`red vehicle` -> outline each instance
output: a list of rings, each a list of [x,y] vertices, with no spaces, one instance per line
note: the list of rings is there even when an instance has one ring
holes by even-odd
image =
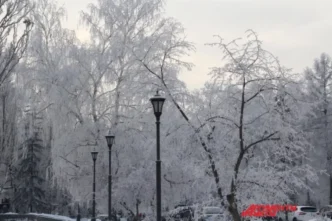
[[[277,213],[281,211],[294,211],[296,210],[296,206],[290,205],[276,205],[278,204],[272,205],[258,205],[252,204],[254,205],[250,205],[245,211],[244,210],[241,214],[242,217],[246,217],[250,218],[254,217],[261,218],[264,220],[269,220],[267,221],[275,220],[277,217]]]

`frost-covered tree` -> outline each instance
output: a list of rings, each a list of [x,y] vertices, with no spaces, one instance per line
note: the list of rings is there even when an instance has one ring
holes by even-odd
[[[43,142],[52,156],[43,163],[48,198],[53,200],[47,211],[69,214],[65,207],[71,208],[78,201],[87,211],[91,204],[92,170],[91,149],[99,151],[97,162],[97,208],[106,213],[108,188],[108,151],[104,136],[110,131],[117,136],[112,150],[113,208],[136,214],[136,208],[153,214],[155,206],[155,133],[154,117],[149,99],[157,89],[161,89],[166,98],[162,119],[161,141],[162,145],[162,192],[164,212],[179,204],[219,205],[230,212],[234,220],[238,221],[240,211],[250,203],[284,203],[297,194],[300,188],[307,188],[316,178],[305,159],[309,145],[300,130],[299,125],[303,107],[298,98],[299,85],[287,69],[283,68],[275,57],[263,49],[255,33],[249,32],[248,42],[237,46],[236,41],[226,44],[221,40],[212,45],[222,48],[226,64],[221,67],[213,68],[211,81],[207,82],[203,89],[189,93],[184,83],[178,78],[183,68],[190,69],[193,65],[182,58],[194,50],[193,44],[187,41],[182,24],[163,15],[163,0],[98,0],[88,6],[87,10],[81,13],[83,24],[89,29],[90,41],[82,44],[76,37],[75,32],[62,28],[62,22],[65,17],[65,10],[49,0],[38,0],[32,14],[34,26],[26,59],[22,60],[16,80],[22,104],[34,106],[39,112],[43,112]],[[24,116],[17,115],[18,122],[24,122]],[[308,184],[303,181],[307,176]]]
[[[309,104],[309,108],[304,119],[304,129],[308,134],[311,142],[315,148],[316,157],[320,158],[320,162],[324,162],[325,167],[320,169],[326,169],[330,177],[329,182],[329,203],[332,204],[332,188],[331,167],[332,151],[331,142],[332,142],[330,134],[332,128],[331,121],[331,106],[332,98],[331,100],[332,64],[331,59],[326,53],[322,53],[319,59],[316,59],[312,68],[307,68],[304,73],[305,85],[305,98]],[[326,160],[322,159],[326,155]]]
[[[68,57],[71,47],[76,40],[74,32],[63,28],[61,23],[65,16],[65,10],[57,6],[54,1],[40,0],[36,3],[31,15],[35,25],[33,30],[31,40],[27,52],[27,57],[21,63],[18,80],[18,84],[22,89],[22,97],[21,102],[27,104],[35,106],[35,98],[38,97],[38,104],[36,108],[39,112],[43,112],[43,128],[45,132],[43,136],[43,140],[47,145],[48,152],[44,167],[47,168],[47,188],[58,183],[61,183],[61,179],[54,181],[57,171],[53,171],[54,162],[64,163],[67,159],[65,154],[60,153],[56,147],[60,141],[60,137],[72,130],[75,125],[75,120],[70,121],[68,116],[70,113],[71,108],[75,108],[75,103],[71,102],[71,98],[66,90],[67,85],[71,83],[68,79],[70,74],[70,69],[66,69],[70,63],[70,59]],[[24,73],[30,73],[26,77]],[[52,154],[52,159],[48,158]],[[59,189],[58,186],[53,188]]]
[[[1,181],[1,193],[3,193],[3,188],[12,189],[8,186],[9,182],[9,171],[13,171],[12,164],[12,156],[14,149],[16,137],[15,138],[16,116],[16,97],[15,85],[12,84],[13,78],[15,74],[15,68],[26,52],[30,32],[33,25],[28,16],[31,9],[31,5],[29,1],[25,0],[5,0],[0,2],[0,91],[1,103],[0,102],[1,113],[0,144],[1,155],[0,160],[0,173],[3,174]]]
[[[44,0],[34,2],[36,3],[31,14],[31,19],[34,23],[34,27],[27,51],[27,56],[22,60],[18,68],[18,74],[16,79],[16,83],[20,96],[18,97],[21,111],[25,105],[32,107],[43,118],[40,126],[43,132],[39,136],[43,143],[42,158],[39,167],[40,170],[38,174],[43,180],[41,187],[45,192],[45,197],[53,200],[48,200],[44,206],[40,208],[42,212],[60,212],[64,214],[68,214],[66,208],[71,202],[71,197],[67,191],[66,186],[59,186],[60,181],[56,180],[52,167],[55,161],[63,160],[61,155],[51,158],[56,146],[59,135],[58,131],[66,127],[67,118],[61,117],[66,114],[61,110],[66,109],[66,105],[71,103],[64,99],[60,99],[64,96],[58,83],[63,75],[62,68],[66,66],[68,62],[67,56],[69,47],[75,39],[72,32],[62,28],[61,24],[61,20],[65,15],[65,11],[61,8],[57,7],[55,3]],[[25,119],[24,115],[18,119],[19,124],[24,123]]]
[[[0,108],[1,106],[0,117],[2,121],[0,129],[2,147],[4,147],[2,157],[0,169],[1,176],[0,187],[0,193],[8,198],[12,198],[13,191],[13,187],[12,183],[13,179],[13,161],[15,153],[15,148],[14,148],[17,144],[17,131],[18,113],[17,96],[17,92],[15,87],[13,83],[8,83],[7,85],[2,87],[1,94],[1,101]]]
[[[197,101],[194,96],[190,96],[183,82],[179,81],[178,76],[182,69],[186,69],[191,70],[193,65],[189,62],[184,61],[182,57],[187,55],[195,49],[192,43],[187,41],[185,36],[184,29],[180,23],[173,19],[169,18],[160,18],[155,24],[142,43],[146,47],[139,47],[135,48],[135,54],[142,67],[146,74],[152,76],[155,84],[164,91],[167,99],[171,104],[172,108],[179,112],[182,121],[178,121],[179,125],[184,124],[188,127],[185,135],[190,136],[189,143],[193,140],[198,141],[200,148],[203,152],[202,154],[207,157],[205,166],[209,175],[213,178],[215,185],[214,187],[216,191],[212,191],[209,187],[209,194],[203,194],[200,196],[210,196],[210,194],[218,197],[222,205],[224,205],[224,196],[220,183],[222,179],[219,172],[216,167],[216,161],[215,156],[211,149],[209,142],[209,135],[202,133],[201,125],[195,121],[196,115],[191,112],[196,109],[201,100]],[[198,155],[198,160],[202,157]],[[200,181],[196,184],[202,184]],[[204,179],[203,175],[200,179]]]
[[[250,203],[282,203],[289,200],[289,194],[307,187],[304,177],[308,177],[308,182],[317,182],[317,177],[313,169],[307,164],[301,162],[306,159],[306,153],[311,147],[300,130],[298,118],[301,107],[301,104],[294,94],[294,88],[299,88],[287,69],[283,68],[272,54],[262,48],[256,34],[252,31],[248,31],[247,40],[240,45],[238,39],[226,44],[220,37],[218,42],[210,45],[220,48],[224,55],[225,66],[212,68],[212,82],[208,84],[200,103],[205,103],[199,107],[199,118],[201,122],[202,132],[206,134],[206,140],[217,163],[216,168],[220,175],[220,187],[222,191],[221,203],[230,213],[234,220],[240,220],[240,212]]]
[[[16,162],[16,166],[15,187],[16,189],[13,202],[16,208],[21,212],[39,212],[46,211],[47,207],[45,196],[45,188],[44,184],[45,180],[43,176],[44,171],[43,170],[44,168],[40,165],[43,161],[44,146],[42,138],[42,134],[41,121],[40,117],[34,112],[28,112],[26,116],[26,121],[24,129],[25,137],[18,154],[18,161]]]
[[[90,5],[87,11],[82,13],[82,19],[85,25],[90,29],[91,39],[91,44],[79,45],[71,52],[72,70],[76,70],[77,79],[70,79],[67,85],[76,86],[69,89],[70,93],[76,93],[72,103],[76,102],[78,107],[74,111],[73,118],[77,118],[77,135],[80,142],[71,147],[77,149],[80,156],[71,155],[80,165],[80,174],[91,173],[90,163],[86,163],[82,168],[82,162],[91,162],[90,156],[83,153],[90,148],[95,147],[102,151],[106,151],[105,136],[109,129],[116,134],[116,144],[112,151],[114,202],[114,207],[123,207],[124,203],[131,208],[135,208],[135,202],[131,198],[139,199],[146,205],[155,199],[153,193],[155,187],[150,177],[154,172],[150,170],[146,171],[140,168],[150,168],[151,162],[146,160],[151,158],[154,150],[152,141],[154,134],[150,119],[151,112],[147,113],[147,108],[151,108],[148,98],[152,95],[150,91],[154,91],[156,83],[153,76],[145,74],[145,69],[137,58],[136,50],[148,50],[145,36],[149,36],[152,26],[157,30],[159,24],[156,20],[162,8],[163,2],[158,0],[134,1],[118,1],[102,0]],[[104,153],[98,161],[99,163],[100,179],[102,187],[101,196],[107,195],[107,175],[108,155]],[[83,188],[90,185],[90,181],[85,181]],[[88,195],[85,190],[78,195]],[[139,189],[146,188],[145,194]],[[135,183],[135,177],[141,177]],[[103,196],[102,200],[106,205],[106,200]]]
[[[10,81],[15,67],[23,56],[26,50],[30,32],[33,25],[32,21],[28,17],[31,10],[31,3],[27,0],[3,0],[0,4],[0,45],[1,49],[0,64],[0,83],[1,87],[8,79]]]

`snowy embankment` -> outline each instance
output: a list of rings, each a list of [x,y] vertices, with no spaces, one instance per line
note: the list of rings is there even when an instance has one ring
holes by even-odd
[[[91,219],[83,218],[81,218],[80,221],[91,221]],[[96,221],[102,221],[100,219],[96,219]]]
[[[331,219],[324,217],[318,217],[316,218],[308,220],[311,221],[332,221],[332,219]]]
[[[56,221],[76,221],[76,218],[72,218],[60,215],[49,214],[39,213],[26,213],[28,214],[23,214],[23,216],[26,215],[31,215],[41,217],[52,219],[54,219]],[[6,215],[21,215],[22,217],[22,214],[21,214],[10,212],[3,214]],[[84,221],[91,221],[91,219],[86,218],[82,218],[79,220]],[[100,219],[96,219],[96,221],[101,221]]]
[[[42,217],[53,219],[65,221],[76,221],[76,219],[74,219],[64,216],[58,215],[48,214],[40,213],[42,214],[36,213],[28,213],[28,215],[33,215],[37,216]]]

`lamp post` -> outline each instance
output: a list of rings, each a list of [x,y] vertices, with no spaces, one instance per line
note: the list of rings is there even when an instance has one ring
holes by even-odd
[[[149,100],[151,101],[156,119],[156,170],[156,191],[157,211],[157,221],[161,221],[161,170],[160,149],[160,117],[162,113],[162,110],[165,99],[159,95],[158,91],[157,89],[156,95],[152,98]]]
[[[115,136],[113,135],[107,135],[106,138],[107,144],[109,148],[109,167],[108,186],[108,219],[109,221],[111,220],[112,200],[112,182],[111,165],[111,155],[112,145],[113,145],[115,140]]]
[[[78,202],[78,206],[77,210],[78,208],[77,215],[76,221],[80,221],[81,220],[80,207],[79,203]]]
[[[96,221],[95,206],[96,208],[95,201],[95,192],[96,186],[95,177],[96,179],[95,175],[96,171],[95,166],[96,168],[96,161],[98,153],[99,152],[94,151],[92,152],[91,153],[93,161],[93,204],[92,213],[92,217],[91,221]]]

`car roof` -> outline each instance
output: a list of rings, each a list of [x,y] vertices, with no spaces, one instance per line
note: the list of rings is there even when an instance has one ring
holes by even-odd
[[[299,208],[317,208],[314,206],[296,206]]]

